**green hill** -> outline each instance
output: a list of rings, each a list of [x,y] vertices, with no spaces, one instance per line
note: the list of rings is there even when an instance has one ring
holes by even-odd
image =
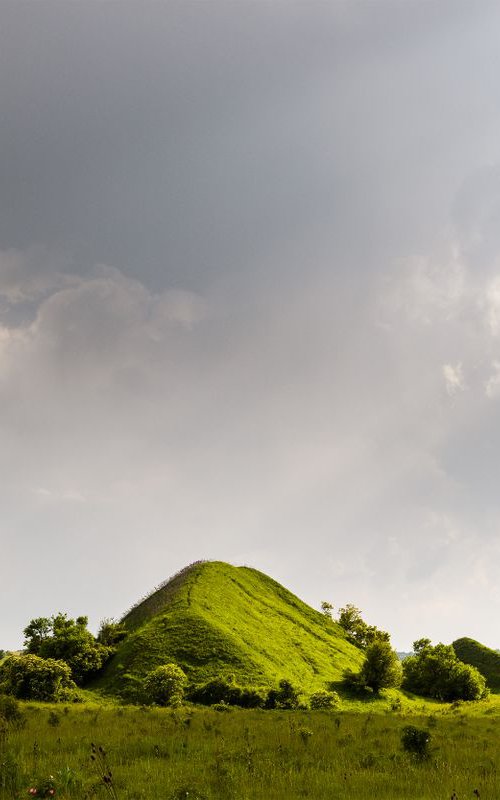
[[[340,626],[324,615],[312,609],[278,583],[259,571],[246,567],[235,567],[222,562],[198,562],[186,568],[130,610],[122,620],[129,632],[98,683],[103,689],[119,692],[131,675],[139,679],[156,666],[174,661],[183,668],[191,681],[202,682],[219,675],[233,675],[241,685],[274,686],[279,678],[287,678],[306,691],[323,687],[325,682],[339,680],[345,668],[358,669],[363,660],[362,652],[347,641]]]
[[[500,690],[500,653],[499,653],[472,639],[465,637],[453,642],[453,647],[459,659],[468,664],[475,666],[483,675],[486,678],[487,684],[491,689]]]

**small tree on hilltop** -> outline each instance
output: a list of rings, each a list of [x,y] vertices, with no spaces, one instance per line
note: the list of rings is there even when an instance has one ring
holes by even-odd
[[[163,706],[173,706],[178,705],[182,702],[186,680],[186,676],[182,669],[174,663],[170,663],[156,668],[147,675],[144,682],[144,690],[146,698],[148,702]]]
[[[327,617],[331,619],[333,610],[333,605],[327,601],[323,601],[321,604],[321,609],[323,614]]]

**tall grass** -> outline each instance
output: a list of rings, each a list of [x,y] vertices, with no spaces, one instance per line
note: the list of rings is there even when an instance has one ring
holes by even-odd
[[[305,798],[320,800],[363,798],[447,800],[455,793],[460,800],[467,797],[500,798],[500,751],[496,734],[500,721],[500,707],[494,703],[467,715],[460,709],[437,709],[435,713],[404,715],[389,710],[362,714],[351,712],[276,712],[182,708],[178,710],[100,707],[96,706],[73,707],[61,712],[57,726],[50,722],[51,707],[26,705],[24,726],[11,726],[0,744],[0,799],[28,797],[28,789],[52,778],[58,797],[74,800],[111,795],[103,777],[111,770],[114,796],[119,800],[177,800],[181,798],[213,800],[255,800]],[[423,761],[402,750],[401,735],[410,718],[412,724],[430,732],[430,757]],[[105,767],[99,771],[91,757],[99,746],[106,748]]]

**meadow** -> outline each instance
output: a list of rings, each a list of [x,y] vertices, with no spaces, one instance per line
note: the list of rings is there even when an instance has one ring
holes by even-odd
[[[117,800],[203,800],[290,800],[297,797],[319,800],[372,798],[426,800],[500,797],[500,699],[496,694],[486,701],[448,705],[411,701],[400,710],[389,692],[387,697],[360,709],[355,705],[339,711],[306,711],[220,710],[188,706],[177,709],[126,707],[90,703],[68,706],[28,703],[20,704],[24,720],[4,725],[0,740],[0,797],[12,799],[33,796],[33,788],[38,788],[38,796],[54,796],[75,800],[108,796]],[[401,732],[409,724],[430,732],[429,757],[420,759],[402,749]],[[92,760],[92,744],[97,750]]]

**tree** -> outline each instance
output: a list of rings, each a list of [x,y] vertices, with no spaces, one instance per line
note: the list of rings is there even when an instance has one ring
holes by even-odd
[[[332,617],[333,605],[327,601],[322,601],[321,606],[322,613],[327,617],[331,619]]]
[[[397,654],[392,648],[388,641],[381,639],[376,639],[367,647],[365,660],[360,671],[360,680],[366,686],[372,689],[374,693],[379,693],[381,689],[398,687],[402,681],[402,666]]]
[[[364,649],[377,639],[380,639],[389,642],[390,637],[388,633],[379,629],[375,626],[370,626],[362,619],[360,610],[352,604],[348,604],[344,607],[339,609],[337,622],[344,630],[347,638],[350,642]]]
[[[414,655],[405,659],[403,663],[403,688],[418,695],[435,698],[442,701],[467,700],[476,700],[487,695],[486,680],[475,667],[465,664],[458,659],[452,645],[439,644],[432,646],[429,639],[421,639],[414,642]]]
[[[26,655],[13,655],[4,660],[0,666],[0,691],[21,699],[25,699],[52,702],[68,699],[76,687],[72,680],[70,667],[64,662],[52,659],[44,659],[36,655],[30,654]]]
[[[45,617],[41,617],[32,620],[24,630],[24,646],[28,653],[35,654],[39,654],[42,644],[52,633],[52,623],[51,619]]]
[[[88,619],[85,615],[72,619],[68,618],[66,614],[60,613],[49,618],[38,618],[31,621],[24,631],[27,652],[45,659],[54,659],[63,661],[70,666],[74,681],[80,685],[101,669],[112,653],[113,649],[98,642],[87,628]]]
[[[163,706],[173,706],[178,705],[182,702],[186,680],[186,676],[182,669],[174,663],[170,663],[156,668],[147,675],[144,684],[144,690],[148,702]]]

